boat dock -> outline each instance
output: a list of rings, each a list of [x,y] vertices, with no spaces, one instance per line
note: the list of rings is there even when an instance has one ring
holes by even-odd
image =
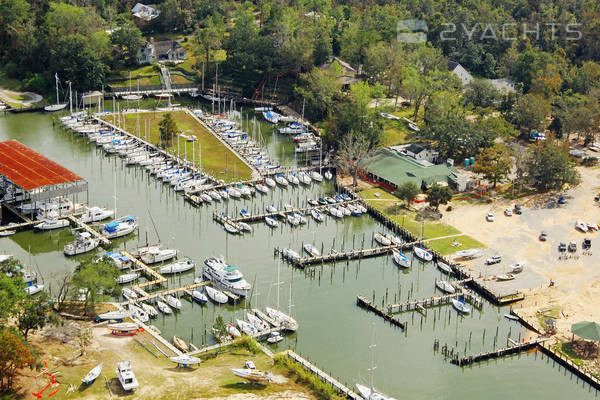
[[[265,217],[282,218],[286,218],[287,215],[295,212],[299,212],[304,214],[308,214],[313,210],[324,211],[333,204],[324,205],[313,206],[297,209],[299,208],[294,208],[288,211],[286,210],[282,210],[270,213],[255,214],[248,216],[244,217],[240,216],[241,217],[230,218],[231,221],[238,222],[247,222],[245,223],[264,221]],[[336,203],[334,205],[344,205],[358,202],[358,200],[349,200]]]
[[[259,318],[264,321],[265,321],[275,328],[279,328],[280,324],[276,321],[272,319],[264,313],[258,309],[251,309],[252,312]]]
[[[66,218],[68,219],[73,223],[86,231],[98,239],[99,239],[102,244],[107,246],[111,244],[111,241],[103,235],[85,223],[80,219],[73,215],[70,215]]]
[[[217,222],[224,226],[225,222],[229,224],[239,231],[243,231],[242,227],[240,226],[229,217],[224,216],[219,213],[215,211],[213,213],[213,219]]]
[[[435,297],[428,298],[420,300],[415,300],[397,304],[391,304],[386,306],[387,313],[390,314],[398,313],[407,311],[424,310],[430,307],[435,307],[451,303],[451,300],[461,297],[475,307],[481,309],[483,305],[483,300],[467,290],[463,291],[457,291],[456,293]]]
[[[298,363],[305,369],[309,371],[314,374],[326,383],[330,385],[339,393],[349,399],[358,400],[363,399],[357,394],[341,383],[337,380],[333,378],[308,361],[291,350],[287,350],[285,353],[289,358]]]
[[[487,352],[485,352],[474,355],[459,358],[457,352],[450,362],[459,366],[464,366],[483,361],[508,355],[515,354],[532,349],[549,339],[547,338],[539,338],[534,340],[521,343],[511,346]]]
[[[396,317],[390,314],[383,309],[378,307],[363,296],[357,295],[357,305],[362,308],[364,308],[382,317],[393,325],[397,326],[403,329],[405,329],[407,325],[407,322],[402,322]]]
[[[162,291],[149,294],[143,297],[139,297],[133,300],[128,300],[121,303],[121,305],[127,305],[132,304],[137,302],[141,302],[155,299],[155,298],[168,295],[191,290],[205,285],[210,284],[210,281],[204,281],[202,282],[188,285],[174,289],[170,289]]]
[[[121,252],[122,255],[127,257],[137,266],[139,271],[146,276],[150,281],[139,284],[133,285],[136,288],[142,289],[149,286],[156,285],[160,285],[166,281],[167,279],[162,275],[157,272],[144,263],[139,260],[123,249]]]

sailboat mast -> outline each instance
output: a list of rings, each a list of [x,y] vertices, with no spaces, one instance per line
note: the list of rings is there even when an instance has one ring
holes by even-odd
[[[116,186],[117,188],[116,181],[116,169],[114,172],[114,184],[113,191],[114,209],[114,215],[116,219],[117,217],[117,203]]]
[[[370,391],[371,396],[375,391],[374,390],[374,372],[376,368],[375,363],[374,365],[375,349],[376,346],[375,341],[375,328],[373,324],[372,337],[372,344],[370,345],[371,353],[371,368],[369,369],[370,373],[370,387],[371,393]]]
[[[59,104],[59,100],[58,85],[58,77],[56,72],[55,74],[55,81],[56,93],[56,97],[57,105]]]
[[[279,287],[281,282],[280,281],[280,258],[278,258],[277,277],[277,295],[276,300],[277,298],[277,305],[276,309],[279,310],[280,302],[280,292]]]

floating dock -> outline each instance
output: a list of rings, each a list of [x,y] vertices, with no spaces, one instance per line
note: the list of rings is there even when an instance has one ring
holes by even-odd
[[[307,214],[314,210],[322,211],[324,213],[327,208],[333,205],[340,205],[342,206],[358,202],[358,200],[348,200],[333,204],[313,206],[302,208],[294,208],[291,210],[280,210],[275,212],[269,213],[263,213],[250,215],[250,216],[230,218],[230,221],[236,222],[262,222],[266,217],[281,218],[286,218],[290,214],[297,212],[299,212],[303,214]]]
[[[164,296],[177,293],[191,290],[212,283],[209,281],[205,281],[193,284],[173,289],[170,289],[158,292],[152,293],[147,296],[138,298],[133,300],[127,300],[119,304],[124,305],[134,304],[133,303],[146,301],[154,299],[158,297]]]

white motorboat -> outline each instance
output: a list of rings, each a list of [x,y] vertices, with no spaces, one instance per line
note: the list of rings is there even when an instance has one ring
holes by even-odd
[[[263,111],[262,114],[266,121],[267,120],[269,123],[273,124],[277,124],[279,121],[281,117],[281,114],[275,112],[270,110],[266,111]]]
[[[471,307],[459,298],[460,299],[452,299],[452,303],[455,309],[461,313],[467,314],[471,312]]]
[[[162,274],[173,274],[185,272],[190,270],[195,267],[195,262],[190,259],[186,258],[186,259],[162,266],[159,271]]]
[[[394,249],[392,250],[393,258],[394,262],[399,266],[403,268],[407,268],[410,267],[411,262],[409,257],[405,256],[401,251]]]
[[[329,171],[325,171],[325,173],[323,175],[325,179],[330,180],[333,178],[333,177],[332,173],[328,170]]]
[[[461,250],[456,252],[455,255],[458,258],[464,258],[471,259],[476,258],[482,256],[483,253],[481,249],[470,249],[468,250]]]
[[[63,228],[69,226],[69,221],[66,219],[51,219],[43,222],[34,226],[35,229],[44,230],[50,230]]]
[[[413,250],[416,257],[422,260],[427,262],[432,261],[433,257],[432,253],[429,252],[423,248],[419,246],[413,246]]]
[[[208,299],[206,295],[199,290],[198,289],[194,289],[192,292],[192,299],[202,304],[208,302]]]
[[[158,308],[160,312],[167,315],[172,314],[173,311],[172,310],[166,303],[160,300],[157,300],[156,305],[157,303],[157,308]]]
[[[375,241],[383,246],[389,246],[392,244],[391,240],[387,238],[387,237],[380,233],[375,233],[374,235],[374,239]]]
[[[258,333],[257,328],[256,328],[251,324],[247,322],[242,320],[236,319],[236,323],[239,328],[241,331],[243,333],[250,336],[254,336]]]
[[[151,305],[144,303],[139,303],[140,307],[147,313],[150,318],[154,318],[158,316],[158,312],[156,308]]]
[[[34,282],[37,278],[37,273],[33,271],[20,270],[23,278],[23,281],[26,283]]]
[[[122,320],[128,318],[133,314],[131,311],[122,310],[118,310],[116,311],[112,311],[101,314],[100,314],[95,318],[99,321],[104,320]]]
[[[98,377],[102,371],[103,363],[100,363],[95,367],[88,372],[84,378],[82,378],[82,383],[85,385],[89,385],[93,383]]]
[[[313,180],[317,182],[321,182],[323,181],[323,177],[320,173],[316,171],[312,171],[310,175],[312,179]]]
[[[40,292],[44,289],[44,285],[42,284],[33,284],[24,288],[24,289],[28,296],[34,295]]]
[[[454,287],[447,281],[443,280],[437,280],[436,282],[436,286],[442,291],[446,293],[452,294],[456,291]]]
[[[229,335],[233,337],[237,337],[237,338],[241,337],[241,333],[233,324],[229,323],[226,327],[226,330]]]
[[[496,277],[498,281],[506,281],[515,279],[515,275],[511,273],[507,273],[509,274],[501,274]]]
[[[116,221],[105,224],[102,228],[100,232],[102,234],[106,237],[110,239],[125,236],[133,232],[138,226],[137,222],[135,218],[130,216],[127,216]]]
[[[199,358],[187,355],[182,355],[180,356],[170,357],[169,360],[174,363],[182,365],[196,365],[201,363],[203,361]]]
[[[125,391],[132,391],[139,387],[139,384],[132,370],[130,361],[122,361],[117,364],[116,374],[118,379],[122,386]]]
[[[242,369],[238,369],[232,368],[231,370],[233,374],[239,377],[247,380],[253,383],[261,383],[270,382],[272,379],[272,373],[270,372],[260,371],[256,369],[250,369],[246,368]]]
[[[81,215],[80,220],[85,223],[101,221],[102,220],[110,218],[114,216],[114,210],[104,208],[96,207],[85,207],[85,212]]]
[[[274,217],[266,216],[265,219],[265,223],[266,221],[267,225],[273,228],[277,227],[278,226],[278,222]]]
[[[313,257],[317,257],[321,255],[320,251],[310,243],[305,243],[303,246],[304,251],[306,251],[309,255]]]
[[[128,288],[123,288],[122,291],[122,296],[129,300],[136,300],[138,296],[137,295],[132,289]]]
[[[244,278],[238,267],[228,265],[223,258],[216,258],[212,257],[205,260],[205,267],[202,275],[207,279],[211,281],[213,285],[217,288],[228,291],[241,296],[247,296],[249,293],[252,287]]]
[[[519,273],[523,271],[524,265],[526,263],[522,262],[518,262],[510,265],[511,271],[513,273]]]
[[[292,331],[296,331],[299,327],[297,322],[295,319],[279,310],[268,307],[265,307],[265,310],[268,316],[273,319],[279,323],[287,330]]]
[[[9,259],[14,256],[11,254],[3,254],[1,255],[0,256],[0,262],[3,262]]]
[[[99,244],[99,240],[92,237],[90,233],[86,232],[81,232],[74,242],[68,244],[64,246],[64,254],[70,256],[81,254],[88,252],[96,248]]]
[[[121,275],[115,279],[116,282],[120,284],[125,284],[134,281],[140,277],[140,273],[134,272],[130,273]]]
[[[284,258],[293,259],[299,259],[301,258],[299,254],[293,250],[289,248],[287,248],[283,250],[283,256]]]
[[[7,237],[15,234],[16,232],[16,230],[2,230],[4,231],[0,231],[0,237]]]
[[[275,182],[280,185],[286,187],[284,186],[288,186],[288,182],[286,178],[281,174],[276,174],[275,177]]]
[[[172,259],[177,256],[177,250],[173,249],[162,249],[158,246],[150,246],[148,250],[143,253],[140,258],[143,263],[148,264],[152,264],[161,262]]]
[[[452,274],[453,272],[452,268],[450,266],[443,262],[438,260],[437,265],[438,268],[443,272],[447,274]]]
[[[580,221],[576,221],[575,226],[575,228],[585,233],[588,232],[588,225],[586,222]]]
[[[264,321],[262,320],[252,313],[246,312],[246,318],[250,324],[252,324],[258,331],[263,332],[269,329],[270,328],[268,324]]]
[[[181,301],[176,297],[172,295],[168,295],[164,297],[168,305],[172,308],[177,309],[181,309],[182,305]]]
[[[132,262],[128,257],[123,255],[119,253],[111,252],[109,252],[104,255],[109,258],[110,262],[114,263],[119,269],[124,270],[130,268],[132,264]]]
[[[228,302],[228,298],[225,294],[220,291],[209,286],[205,286],[206,293],[211,300],[219,304],[224,304]]]
[[[276,186],[276,182],[271,178],[270,177],[266,177],[265,180],[265,184],[271,188]]]
[[[267,342],[270,344],[275,344],[279,342],[284,340],[283,336],[279,333],[281,332],[271,332],[268,338],[267,337]]]

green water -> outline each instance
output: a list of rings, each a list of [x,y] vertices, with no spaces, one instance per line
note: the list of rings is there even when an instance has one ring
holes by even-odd
[[[412,298],[420,299],[436,294],[433,280],[441,274],[431,264],[425,265],[415,262],[410,271],[400,270],[386,257],[316,267],[311,275],[281,263],[280,305],[287,309],[291,284],[293,305],[292,313],[300,325],[299,331],[278,345],[277,351],[290,347],[348,385],[369,380],[371,331],[373,323],[377,334],[375,387],[399,399],[480,399],[516,399],[527,398],[562,399],[568,396],[573,399],[594,399],[598,394],[538,353],[492,361],[461,369],[444,360],[442,355],[432,352],[435,339],[464,353],[466,343],[468,354],[492,349],[494,337],[498,329],[498,346],[505,346],[508,335],[516,341],[523,332],[518,324],[503,317],[509,308],[497,308],[487,303],[467,317],[459,317],[449,305],[430,312],[422,322],[420,314],[404,314],[399,318],[408,322],[407,332],[400,330],[356,306],[356,294],[371,298],[374,290],[378,304],[388,289],[388,302],[407,299],[412,288]],[[304,240],[328,251],[335,241],[335,249],[359,247],[363,240],[370,245],[372,233],[383,229],[379,223],[367,216],[317,224],[311,220],[307,226],[294,228],[284,225],[272,230],[262,223],[256,224],[254,234],[236,237],[227,234],[212,219],[213,210],[235,213],[242,208],[259,211],[269,204],[301,204],[308,198],[333,191],[330,182],[303,188],[276,189],[269,195],[243,201],[193,208],[166,186],[156,181],[139,168],[124,166],[122,158],[106,156],[85,140],[70,133],[53,127],[48,116],[40,113],[0,116],[0,140],[16,139],[58,162],[88,180],[90,204],[113,207],[113,178],[117,180],[118,215],[133,214],[140,219],[140,235],[117,241],[115,248],[133,248],[148,235],[151,242],[157,240],[150,218],[152,214],[163,244],[177,248],[200,264],[207,257],[223,254],[231,264],[238,265],[249,282],[256,282],[252,302],[253,307],[275,306],[277,261],[273,256],[273,248],[291,246],[299,252]],[[32,263],[51,290],[60,274],[73,268],[78,259],[65,259],[61,248],[73,238],[67,229],[48,233],[24,232],[0,240],[0,251],[13,254],[28,263],[30,246]],[[241,309],[247,304],[219,306],[210,304],[202,306],[184,301],[182,311],[173,316],[156,318],[153,322],[169,340],[174,333],[200,346],[214,341],[208,333],[217,313],[227,320],[244,317]],[[191,272],[169,280],[169,288],[192,282],[195,274]]]

